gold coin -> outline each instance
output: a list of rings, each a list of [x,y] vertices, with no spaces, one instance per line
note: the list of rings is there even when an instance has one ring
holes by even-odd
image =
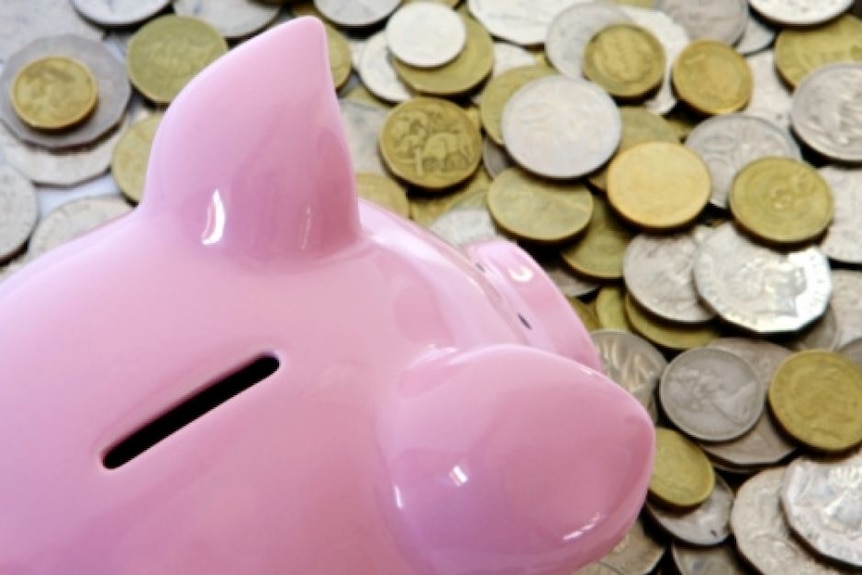
[[[145,177],[153,141],[157,130],[162,118],[162,114],[155,114],[136,123],[121,137],[113,151],[111,170],[113,177],[124,196],[135,203],[140,202],[145,188]]]
[[[714,470],[708,458],[698,446],[674,430],[659,427],[655,429],[656,436],[656,450],[652,474],[649,485],[649,495],[657,502],[676,509],[683,510],[694,508],[708,499],[715,486]]]
[[[613,280],[622,278],[622,262],[625,250],[634,234],[612,211],[603,197],[594,196],[592,217],[584,235],[573,243],[562,248],[560,253],[564,262],[575,272],[592,279],[603,280]]]
[[[638,26],[630,24],[613,24],[602,29],[590,39],[584,50],[583,70],[586,77],[603,88],[612,96],[622,99],[633,99],[640,98],[655,90],[661,83],[664,77],[666,63],[664,50],[660,42],[648,31]]]
[[[343,98],[373,105],[381,108],[390,109],[391,105],[378,98],[374,95],[362,84],[358,84],[350,90]]]
[[[328,24],[324,24],[327,40],[329,64],[334,86],[337,90],[345,85],[350,76],[352,69],[352,58],[349,46],[342,34]]]
[[[553,182],[530,174],[514,166],[502,172],[492,181],[488,195],[488,207],[492,217],[500,228],[518,238],[539,243],[554,244],[569,240],[586,228],[590,221],[593,208],[592,195],[586,187],[579,183]]]
[[[829,64],[841,62],[862,62],[862,21],[851,15],[845,15],[819,26],[799,28],[785,28],[777,35],[774,52],[775,65],[782,78],[793,87],[797,86],[809,73],[818,68]]]
[[[609,329],[614,329],[631,332],[632,328],[625,311],[625,287],[618,285],[606,285],[600,289],[595,301],[596,314],[602,328]]]
[[[750,163],[737,174],[729,195],[729,207],[736,221],[749,232],[766,241],[781,244],[793,244],[815,239],[824,233],[832,219],[834,210],[832,194],[828,184],[817,171],[804,162],[795,159],[779,157],[767,157]]]
[[[595,312],[591,306],[585,303],[575,296],[565,296],[571,306],[576,313],[586,329],[592,331],[600,329],[600,324]]]
[[[711,40],[697,40],[688,45],[678,56],[673,65],[672,74],[673,85],[681,100],[700,113],[711,115],[724,114],[740,110],[745,107],[751,98],[753,87],[753,76],[745,59],[731,47],[722,42]]]
[[[783,429],[800,442],[814,449],[830,453],[835,453],[847,450],[862,442],[862,370],[851,361],[836,353],[823,350],[809,350],[797,353],[786,359],[775,372],[768,393],[768,400],[773,413]]]
[[[706,205],[711,193],[711,182],[709,170],[701,158],[693,151],[680,144],[654,141],[638,144],[617,155],[610,164],[608,174],[608,199],[613,207],[625,219],[647,230],[669,230],[682,227],[692,222],[701,212]]]
[[[187,83],[202,70],[228,50],[226,41],[213,26],[196,18],[172,15],[166,15],[153,20],[141,27],[129,41],[127,56],[127,71],[132,84],[148,99],[159,104],[169,104]]]
[[[661,347],[672,350],[685,350],[703,346],[720,337],[721,334],[712,323],[702,324],[679,324],[656,317],[645,310],[627,293],[624,300],[624,304],[626,316],[634,332]]]
[[[539,78],[556,74],[552,68],[545,66],[523,66],[508,70],[490,80],[482,93],[482,98],[480,102],[480,113],[482,124],[488,136],[499,145],[504,145],[502,131],[502,116],[506,104],[519,89],[528,83]]]
[[[400,104],[389,113],[380,133],[380,150],[387,167],[398,177],[412,184],[428,190],[439,190],[453,186],[469,178],[476,170],[481,160],[482,145],[480,132],[463,109],[453,103],[440,99],[419,97]]]
[[[413,190],[407,195],[410,206],[410,218],[424,227],[429,227],[441,216],[461,201],[468,202],[471,195],[481,191],[483,199],[492,180],[485,170],[479,168],[470,179],[450,193],[444,195],[437,193],[431,194],[423,193],[419,190]]]
[[[98,100],[98,83],[89,68],[82,62],[63,56],[48,56],[28,63],[15,75],[10,88],[10,98],[13,109],[22,121],[32,128],[44,130],[59,130],[71,127],[79,123],[89,116],[95,108]]]
[[[649,111],[644,108],[634,107],[621,107],[620,112],[622,123],[622,135],[620,144],[616,154],[623,152],[637,144],[649,141],[661,141],[679,143],[680,139],[674,127],[666,120],[660,116]],[[607,165],[589,177],[588,181],[600,190],[607,190]]]
[[[465,48],[455,59],[445,65],[432,68],[421,68],[410,66],[394,58],[393,64],[397,74],[409,87],[418,92],[434,96],[454,96],[469,92],[490,75],[493,65],[494,57],[493,40],[485,29],[471,18],[464,18],[467,31],[467,38]]]
[[[357,195],[361,198],[374,203],[405,218],[409,216],[409,206],[406,191],[393,180],[383,175],[374,173],[355,173],[357,189]]]

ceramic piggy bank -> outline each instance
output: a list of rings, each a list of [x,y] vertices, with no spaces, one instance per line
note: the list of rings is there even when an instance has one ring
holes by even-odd
[[[0,286],[0,574],[9,575],[567,575],[608,551],[634,521],[646,492],[653,454],[652,423],[634,399],[604,376],[588,336],[563,297],[533,261],[512,243],[497,241],[458,251],[413,225],[355,197],[352,170],[327,65],[324,30],[317,20],[300,18],[239,46],[196,78],[169,108],[155,140],[143,202],[134,212],[43,256]]]

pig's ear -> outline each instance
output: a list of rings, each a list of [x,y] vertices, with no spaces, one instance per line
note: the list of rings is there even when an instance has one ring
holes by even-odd
[[[449,573],[544,574],[571,572],[602,557],[626,533],[642,506],[651,471],[654,448],[653,425],[644,410],[625,390],[594,371],[572,361],[536,349],[504,345],[464,353],[454,352],[419,362],[406,373],[382,415],[380,443],[393,487],[389,509],[393,529],[403,548],[427,566],[429,572]]]
[[[353,173],[329,69],[325,31],[320,22],[312,18],[301,18],[282,25],[235,48],[196,77],[171,104],[156,135],[150,159],[141,211],[162,216],[176,216],[177,225],[202,245],[252,259],[297,261],[329,254],[351,243],[359,234],[358,209],[353,180]]]

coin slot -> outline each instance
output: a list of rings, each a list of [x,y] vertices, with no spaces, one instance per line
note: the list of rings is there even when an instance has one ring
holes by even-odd
[[[221,378],[134,432],[110,449],[103,459],[103,465],[109,469],[116,469],[126,464],[199,418],[274,374],[280,366],[278,359],[270,355],[259,357]]]

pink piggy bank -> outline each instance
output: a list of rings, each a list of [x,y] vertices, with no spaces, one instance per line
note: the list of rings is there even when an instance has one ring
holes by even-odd
[[[51,252],[9,279],[0,290],[0,574],[9,575],[567,575],[602,556],[623,536],[638,513],[646,491],[654,451],[651,421],[633,398],[605,377],[588,336],[567,303],[537,265],[514,244],[502,241],[473,245],[465,255],[412,224],[358,199],[326,60],[325,36],[319,21],[300,18],[239,46],[195,79],[169,108],[154,143],[144,201],[132,214]]]

